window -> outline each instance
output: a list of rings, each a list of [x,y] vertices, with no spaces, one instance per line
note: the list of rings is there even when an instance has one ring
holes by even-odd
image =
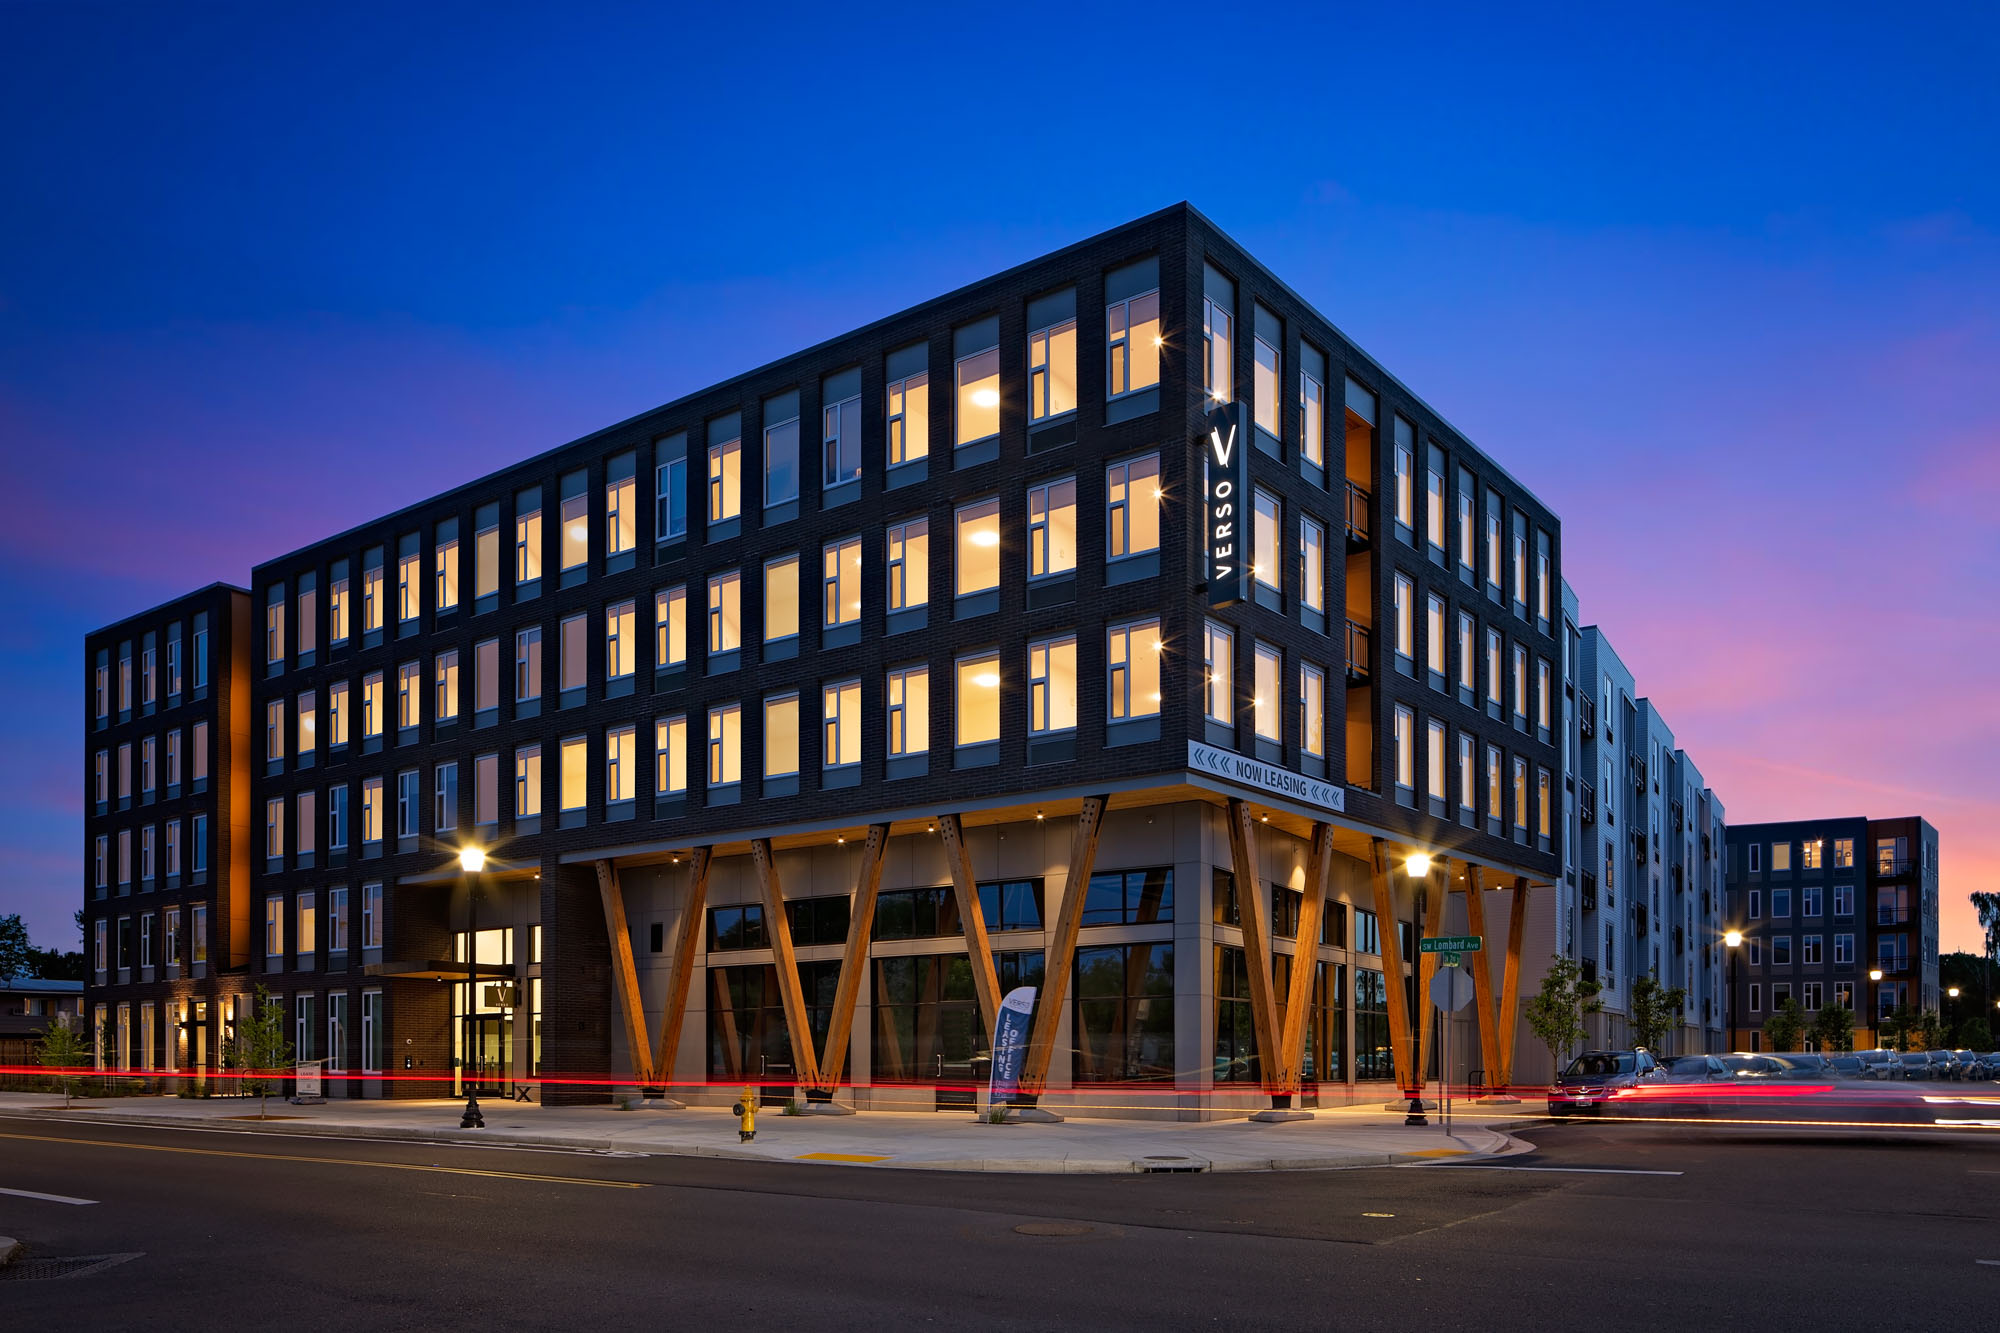
[[[1000,663],[997,653],[988,653],[957,660],[956,672],[955,744],[961,747],[998,741],[1000,733],[999,697]]]
[[[1806,840],[1801,842],[1801,868],[1809,870],[1817,870],[1823,867],[1823,842],[1819,840]],[[1817,915],[1816,911],[1810,914]]]
[[[157,737],[147,736],[141,740],[140,786],[142,794],[151,795],[156,789],[156,765]],[[273,701],[276,723],[276,754],[270,757],[284,758],[284,704],[282,700]]]
[[[1174,892],[1173,873],[1170,867],[1093,873],[1088,882],[1082,916],[1084,926],[1165,924],[1174,921]]]
[[[1233,635],[1230,630],[1213,622],[1207,622],[1204,634],[1205,673],[1204,712],[1210,720],[1227,725],[1233,724]]]
[[[741,439],[733,439],[711,446],[708,452],[708,521],[713,524],[739,518],[741,510]]]
[[[1497,710],[1502,698],[1503,681],[1502,640],[1498,630],[1488,629],[1486,637],[1487,679],[1487,702]]]
[[[1833,890],[1834,914],[1837,918],[1851,918],[1854,914],[1854,887],[1850,885],[1835,885]]]
[[[445,762],[434,766],[434,814],[433,831],[440,834],[456,830],[459,805],[459,770],[456,762]]]
[[[958,508],[956,515],[955,591],[961,596],[996,588],[999,582],[999,502],[996,497]]]
[[[399,728],[413,728],[419,725],[421,717],[422,675],[421,663],[412,661],[398,667],[398,718]]]
[[[1770,904],[1771,914],[1774,919],[1789,919],[1793,916],[1791,890],[1787,888],[1772,888],[1770,896]]]
[[[1747,908],[1747,918],[1751,920],[1761,919],[1762,915],[1761,905],[1762,899],[1761,890],[1752,889],[1748,891]]]
[[[1823,964],[1823,937],[1818,935],[1807,935],[1802,938],[1801,953],[1801,964],[1808,966],[1818,966]]]
[[[1502,583],[1501,518],[1501,503],[1497,492],[1487,490],[1485,520],[1487,556],[1487,582],[1490,589],[1497,595]]]
[[[1322,668],[1309,664],[1300,664],[1301,743],[1303,753],[1323,760],[1325,756],[1324,722],[1325,718],[1325,676]]]
[[[1514,758],[1512,766],[1514,807],[1513,812],[1513,824],[1517,833],[1524,833],[1528,826],[1528,801],[1526,761],[1520,758]]]
[[[823,550],[823,626],[828,628],[859,622],[862,608],[861,580],[862,539],[857,536],[827,544]]]
[[[1228,309],[1205,294],[1203,304],[1203,384],[1213,402],[1233,401],[1233,318]]]
[[[799,559],[797,555],[787,555],[766,564],[764,568],[764,642],[771,642],[796,637],[799,632]]]
[[[1151,619],[1111,628],[1108,633],[1109,718],[1114,721],[1158,715],[1161,707],[1160,660],[1163,650],[1158,619]]]
[[[1029,576],[1035,578],[1072,571],[1076,568],[1076,481],[1071,477],[1031,487],[1028,493]]]
[[[1756,843],[1746,844],[1747,856],[1747,869],[1749,873],[1759,873],[1761,869],[1761,845]]]
[[[963,445],[995,435],[999,430],[999,348],[991,347],[959,359],[955,367],[957,390],[956,402],[957,444]]]
[[[794,408],[794,415],[767,426],[764,433],[764,465],[765,471],[764,504],[767,508],[797,500],[800,493],[800,462],[799,455],[801,424]],[[787,395],[789,400],[796,402],[796,395]]]
[[[1537,768],[1537,837],[1545,841],[1551,837],[1551,780],[1548,770]]]
[[[588,562],[590,521],[586,473],[579,471],[562,477],[559,512],[560,524],[560,569],[565,572],[584,566]]]
[[[398,567],[399,578],[398,593],[399,622],[407,623],[417,619],[421,612],[421,595],[422,577],[420,552],[415,551],[399,556]]]
[[[380,883],[364,884],[362,889],[361,944],[364,949],[379,949],[383,947],[383,887]]]
[[[1030,734],[1043,734],[1074,730],[1077,724],[1076,654],[1077,643],[1074,634],[1030,643],[1028,654]]]
[[[1537,658],[1536,671],[1537,726],[1542,731],[1548,731],[1551,727],[1551,674],[1550,665],[1547,660]]]
[[[516,633],[516,699],[520,701],[539,699],[542,693],[542,664],[541,660],[542,630],[540,626],[531,626]]]
[[[857,679],[823,686],[823,766],[830,768],[858,765],[861,758],[861,685]]]
[[[632,551],[636,545],[636,456],[629,452],[610,459],[606,466],[605,505],[605,555],[609,557]]]
[[[928,603],[928,519],[915,519],[888,527],[887,539],[888,606],[893,612]]]
[[[1325,390],[1322,378],[1303,368],[1300,375],[1300,395],[1302,430],[1302,458],[1316,466],[1325,466]],[[1307,346],[1305,359],[1316,366],[1323,363],[1323,358],[1313,349]]]
[[[1427,544],[1434,558],[1442,562],[1444,553],[1445,535],[1444,461],[1442,451],[1433,445],[1428,448],[1426,530]]]
[[[516,585],[536,582],[542,577],[542,533],[541,492],[539,487],[519,492],[516,503]]]
[[[1458,619],[1458,670],[1457,683],[1462,694],[1469,697],[1475,689],[1476,656],[1474,619],[1470,613],[1460,612]]]
[[[1496,834],[1503,815],[1502,770],[1502,756],[1498,747],[1490,745],[1486,747],[1487,809],[1487,818]],[[1604,886],[1608,891],[1613,888],[1610,872],[1613,865],[1611,846],[1606,846],[1606,873]]]
[[[1762,986],[1757,983],[1751,983],[1748,987],[1748,1008],[1752,1011],[1760,1011],[1762,1007]],[[1753,1038],[1761,1034],[1752,1033]],[[1751,947],[1755,948],[1754,941]]]
[[[587,802],[587,737],[575,736],[562,739],[559,748],[559,809],[565,813],[583,810]]]
[[[266,611],[265,646],[267,664],[278,664],[284,662],[286,645],[285,628],[286,607],[284,586],[278,585],[269,589]]]
[[[1253,560],[1252,571],[1258,584],[1278,591],[1282,589],[1282,571],[1279,560],[1280,536],[1282,529],[1282,507],[1277,498],[1259,488],[1253,492]]]
[[[707,745],[708,749],[708,783],[711,787],[738,784],[741,779],[740,747],[741,739],[741,706],[733,703],[710,708],[708,715]]]
[[[1551,618],[1551,601],[1550,558],[1547,533],[1537,532],[1536,578],[1537,617],[1545,626]]]
[[[456,649],[438,653],[434,662],[434,677],[436,694],[435,714],[439,723],[455,720],[459,713],[459,655]],[[303,711],[301,717],[301,747],[304,748],[307,723]],[[302,697],[302,710],[308,701],[306,697]]]
[[[606,776],[605,799],[607,803],[629,803],[636,798],[637,774],[636,727],[630,724],[608,729],[606,735]]]
[[[737,651],[741,648],[740,572],[732,570],[712,577],[709,582],[708,646],[710,655]]]
[[[1792,966],[1792,937],[1788,935],[1772,936],[1769,941],[1772,967]]]
[[[1524,520],[1518,512],[1512,516],[1512,528],[1511,545],[1512,552],[1513,598],[1518,614],[1525,616],[1528,598],[1527,593],[1527,568]]]
[[[499,755],[495,753],[476,756],[474,760],[474,823],[478,826],[489,826],[498,823],[499,799]]]
[[[1263,740],[1277,742],[1281,740],[1281,652],[1273,646],[1258,641],[1254,646],[1254,676],[1253,721],[1257,736]]]
[[[1462,817],[1476,813],[1477,787],[1474,739],[1468,734],[1461,732],[1457,739],[1457,755],[1459,775],[1458,800]]]
[[[299,696],[298,706],[299,750],[301,754],[310,754],[316,746],[316,722],[315,691],[307,691]],[[166,734],[166,782],[170,788],[178,788],[183,782],[182,747],[182,733],[177,729]],[[100,779],[99,788],[99,800],[104,800],[104,786]]]
[[[894,758],[928,751],[928,731],[929,711],[927,667],[918,666],[892,670],[887,673],[888,754]]]
[[[1843,933],[1834,935],[1833,956],[1833,963],[1838,966],[1843,965],[1851,965],[1854,961],[1854,934]]]
[[[343,784],[329,787],[327,791],[327,803],[328,807],[327,822],[329,851],[344,851],[348,846],[348,788]]]
[[[1525,649],[1519,645],[1515,645],[1512,650],[1513,680],[1513,714],[1517,722],[1525,723],[1527,716],[1527,666]]]
[[[419,785],[420,775],[416,769],[410,769],[398,773],[398,838],[413,838],[419,834],[420,789]]]
[[[460,596],[459,551],[457,520],[453,519],[444,524],[440,524],[434,552],[435,568],[435,611],[442,612],[452,610],[458,605]],[[305,627],[302,623],[300,632],[305,633]]]
[[[1282,436],[1282,425],[1279,404],[1279,386],[1282,381],[1280,351],[1261,335],[1253,337],[1253,418],[1256,426],[1274,436]]]
[[[539,745],[529,745],[517,748],[515,768],[515,813],[517,818],[537,817],[541,814],[542,796],[541,749]]]
[[[1412,580],[1406,574],[1396,573],[1394,581],[1393,596],[1396,634],[1395,651],[1399,658],[1413,661],[1414,655],[1414,589]]]
[[[267,959],[276,959],[282,957],[283,949],[285,901],[282,895],[273,894],[266,897],[265,908],[264,952]]]
[[[918,373],[889,383],[887,388],[886,422],[889,466],[893,466],[928,457],[928,373]]]
[[[497,503],[480,508],[480,526],[475,535],[475,596],[482,599],[497,595],[499,586],[500,546],[498,507]]]
[[[1029,388],[1030,420],[1038,422],[1076,409],[1076,321],[1071,319],[1033,332],[1029,338]]]
[[[1445,603],[1443,598],[1436,594],[1427,594],[1426,644],[1427,670],[1441,689],[1446,669]]]
[[[1791,844],[1787,842],[1775,842],[1770,845],[1770,870],[1774,873],[1789,872],[1791,868]]]
[[[1324,526],[1312,517],[1301,517],[1300,542],[1302,573],[1301,600],[1303,607],[1311,612],[1323,614],[1325,609],[1325,577],[1326,539]]]
[[[1411,709],[1404,705],[1396,705],[1394,717],[1394,735],[1396,755],[1396,782],[1398,787],[1414,792],[1415,783],[1414,716]]]
[[[656,469],[656,541],[662,541],[685,536],[687,531],[687,461],[684,456],[659,464]]]
[[[823,409],[823,487],[833,487],[858,478],[861,472],[861,400],[858,393],[826,405]]]
[[[1446,748],[1446,730],[1443,722],[1432,719],[1427,721],[1426,742],[1426,790],[1428,798],[1442,806],[1447,797]]]
[[[579,613],[563,619],[559,624],[559,691],[582,690],[587,684],[587,614]]]
[[[1160,484],[1160,456],[1156,453],[1110,465],[1107,471],[1107,521],[1108,559],[1119,559],[1159,549],[1160,512],[1163,493]]]
[[[655,729],[655,744],[656,792],[660,795],[679,795],[687,790],[687,722],[684,714],[656,720]]]
[[[687,651],[687,599],[685,586],[658,591],[655,600],[656,630],[656,669],[685,665]]]
[[[365,556],[362,586],[362,627],[365,634],[382,630],[385,612],[383,555],[380,548],[375,548]]]
[[[1839,869],[1851,869],[1854,864],[1854,839],[1836,839],[1834,843],[1834,868]]]
[[[1106,313],[1107,359],[1107,396],[1114,397],[1152,387],[1158,384],[1159,347],[1162,341],[1159,331],[1159,292],[1154,290],[1108,304]]]
[[[364,678],[362,691],[363,733],[365,738],[380,737],[385,723],[384,673],[372,672]]]
[[[101,721],[109,717],[109,669],[107,664],[100,662],[95,668],[93,693],[95,718]]]
[[[1414,530],[1413,430],[1402,418],[1395,418],[1396,444],[1394,450],[1395,521],[1406,537]]]
[[[800,768],[800,711],[798,694],[794,692],[766,699],[764,709],[764,773],[765,777],[796,776]]]
[[[177,820],[166,823],[165,831],[166,874],[170,877],[177,877],[182,873],[181,834],[181,823]],[[311,793],[301,794],[302,808],[309,809]],[[302,830],[301,841],[309,850],[312,840]]]
[[[380,776],[363,779],[361,794],[361,831],[364,844],[372,843],[379,844],[383,839],[383,780]]]

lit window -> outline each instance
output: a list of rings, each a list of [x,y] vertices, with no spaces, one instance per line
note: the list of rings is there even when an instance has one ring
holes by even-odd
[[[362,626],[365,634],[382,629],[385,610],[383,599],[384,570],[380,562],[382,558],[379,550],[373,553],[372,562],[364,568],[362,595]]]
[[[434,665],[436,699],[435,714],[440,722],[457,719],[459,711],[459,654],[455,649],[437,654]],[[301,748],[305,746],[310,722],[302,713],[301,718]],[[302,699],[301,708],[307,704]]]
[[[928,455],[929,414],[927,373],[919,373],[890,383],[887,387],[887,426],[888,464],[892,466],[924,458]]]
[[[379,777],[363,779],[361,790],[361,834],[363,843],[381,843],[383,836],[383,779]]]
[[[584,488],[588,480],[581,472],[563,478],[563,496],[560,502],[560,568],[565,571],[581,567],[587,562],[589,547],[589,517],[588,496]]]
[[[1518,513],[1513,516],[1513,529],[1511,542],[1512,554],[1513,600],[1516,605],[1518,614],[1525,614],[1528,599],[1527,592],[1527,568],[1526,541],[1522,517]]]
[[[1460,691],[1469,696],[1475,689],[1476,656],[1474,619],[1470,613],[1460,612],[1458,619],[1458,674],[1457,681]]]
[[[832,487],[858,478],[861,473],[861,400],[858,394],[823,407],[823,486]]]
[[[741,510],[741,443],[739,439],[712,445],[708,453],[708,522],[716,523],[739,517]]]
[[[1302,371],[1300,377],[1300,394],[1302,421],[1302,457],[1317,466],[1324,466],[1325,437],[1325,389],[1320,380],[1312,375]]]
[[[795,416],[768,426],[764,433],[764,463],[765,469],[764,506],[769,507],[797,500],[800,492],[799,452],[800,438],[800,419]]]
[[[1469,579],[1475,566],[1474,486],[1470,472],[1460,467],[1458,474],[1457,506],[1459,535],[1458,544],[1459,565],[1464,576]]]
[[[1537,697],[1538,727],[1545,731],[1551,728],[1551,679],[1550,664],[1545,660],[1537,659]]]
[[[607,803],[629,802],[635,799],[637,778],[636,747],[636,729],[632,724],[609,729],[606,734],[606,780],[605,799]]]
[[[1311,518],[1301,518],[1300,543],[1302,566],[1302,606],[1316,613],[1324,613],[1326,544],[1324,525]]]
[[[800,769],[800,703],[798,694],[794,692],[766,699],[764,709],[764,777],[795,776]]]
[[[1076,566],[1076,481],[1073,477],[1032,487],[1028,493],[1029,577],[1040,577],[1074,570]]]
[[[607,465],[605,513],[605,554],[609,557],[633,550],[636,545],[636,460],[634,454],[626,453],[611,460]]]
[[[1474,740],[1469,734],[1461,732],[1457,739],[1459,780],[1459,804],[1463,815],[1476,811],[1477,783]]]
[[[1550,561],[1546,534],[1538,534],[1538,545],[1535,577],[1538,620],[1545,624],[1551,619]]]
[[[795,553],[767,563],[764,570],[764,641],[771,642],[796,636],[799,632],[799,558]]]
[[[685,793],[687,786],[687,722],[683,714],[656,721],[655,732],[656,790],[659,795],[670,795]]]
[[[374,672],[365,677],[363,683],[363,738],[373,738],[381,735],[385,722],[384,675],[380,672]]]
[[[956,595],[962,596],[995,588],[999,583],[1000,527],[998,498],[992,498],[959,508],[956,517]]]
[[[500,554],[500,536],[497,503],[481,508],[482,519],[488,518],[475,534],[475,597],[482,598],[497,595],[499,584]]]
[[[421,609],[421,593],[422,579],[420,554],[415,551],[400,557],[398,565],[399,575],[398,596],[399,622],[408,622],[418,619]]]
[[[515,813],[517,818],[537,817],[541,814],[542,796],[542,756],[539,744],[517,748],[515,770]]]
[[[1261,739],[1274,742],[1281,741],[1281,652],[1275,647],[1260,642],[1254,645],[1254,680],[1253,717],[1256,734]]]
[[[636,602],[629,600],[608,607],[605,615],[606,637],[606,679],[618,679],[632,676],[636,669]]]
[[[1407,531],[1414,527],[1413,456],[1412,448],[1405,441],[1410,427],[1398,417],[1395,422],[1397,441],[1394,451],[1395,485],[1395,519],[1398,525]]]
[[[956,364],[956,444],[963,445],[998,434],[1000,416],[999,349],[995,346],[960,359]]]
[[[270,590],[266,611],[266,664],[276,664],[284,661],[286,644],[285,628],[286,608],[284,587],[278,586]]]
[[[348,743],[349,689],[347,682],[337,682],[329,687],[329,746],[335,748],[345,747]],[[196,735],[196,778],[201,776],[202,760],[200,754],[201,735]]]
[[[1414,593],[1412,580],[1406,575],[1399,573],[1395,575],[1393,595],[1396,634],[1395,651],[1400,658],[1410,659],[1414,657],[1413,599]]]
[[[1486,637],[1487,681],[1487,701],[1496,708],[1501,703],[1503,687],[1503,671],[1501,637],[1497,630],[1488,629]]]
[[[741,709],[737,703],[712,707],[708,714],[707,748],[708,752],[708,783],[711,787],[738,784],[741,779]]]
[[[887,673],[888,754],[893,757],[923,753],[928,750],[929,701],[928,696],[928,667],[917,666],[893,670]]]
[[[587,614],[579,613],[562,620],[559,625],[559,690],[582,690],[587,685]]]
[[[401,729],[415,728],[421,722],[421,702],[423,678],[421,663],[412,661],[398,667],[398,724]]]
[[[1524,759],[1516,758],[1513,762],[1512,771],[1513,775],[1514,825],[1517,832],[1525,832],[1528,825],[1528,812],[1527,769]]]
[[[1550,773],[1545,769],[1537,769],[1537,836],[1542,839],[1551,837],[1551,796]]]
[[[658,591],[655,601],[656,625],[656,667],[669,667],[685,664],[687,652],[687,599],[685,586]]]
[[[270,859],[281,858],[284,854],[285,800],[281,797],[266,800],[266,857]],[[146,877],[142,865],[142,879]],[[149,829],[141,831],[149,833]]]
[[[1441,805],[1446,800],[1447,788],[1446,759],[1446,734],[1444,722],[1430,719],[1427,723],[1426,772],[1426,789],[1428,797]]]
[[[1396,761],[1396,783],[1398,787],[1413,790],[1415,785],[1414,722],[1412,710],[1405,705],[1397,705],[1394,714],[1394,734]]]
[[[823,766],[828,767],[845,767],[859,764],[861,757],[861,685],[857,679],[823,686]]]
[[[1108,559],[1118,559],[1159,549],[1160,517],[1163,494],[1160,482],[1160,455],[1150,454],[1114,464],[1107,469],[1107,521]]]
[[[1000,677],[1000,661],[997,654],[990,653],[957,660],[956,726],[955,744],[964,746],[998,741],[1000,733],[999,693]]]
[[[1427,670],[1441,685],[1446,669],[1445,605],[1443,598],[1435,594],[1428,594],[1427,599],[1426,645],[1427,655]]]
[[[1107,305],[1107,394],[1113,397],[1154,387],[1159,379],[1159,348],[1162,341],[1159,330],[1159,292],[1155,290]]]
[[[1225,402],[1233,400],[1233,365],[1232,354],[1233,318],[1230,312],[1207,297],[1203,299],[1204,354],[1203,359],[1204,387],[1213,401]]]
[[[498,820],[499,798],[499,754],[492,753],[476,756],[474,760],[474,825],[487,826],[496,824]]]
[[[1491,589],[1499,590],[1502,580],[1501,563],[1502,559],[1500,501],[1497,493],[1489,490],[1487,494],[1485,520],[1487,556],[1487,582]]]
[[[687,459],[679,456],[656,466],[656,542],[685,536],[687,529]]]
[[[916,519],[888,527],[887,543],[888,606],[891,611],[927,604],[928,600],[928,519]]]
[[[540,699],[542,692],[542,630],[540,626],[531,626],[516,633],[516,700],[521,701]]]
[[[741,645],[740,592],[740,573],[735,570],[711,578],[709,582],[708,640],[710,655],[738,651]]]
[[[1302,663],[1300,670],[1301,731],[1303,753],[1318,758],[1325,758],[1324,722],[1325,718],[1325,677],[1322,668]]]
[[[587,800],[587,737],[578,736],[563,739],[560,743],[560,770],[559,809],[564,812],[584,810]]]
[[[1258,488],[1253,494],[1253,574],[1260,585],[1276,590],[1282,589],[1282,574],[1279,556],[1282,526],[1282,507],[1277,498]]]
[[[1528,716],[1527,701],[1527,667],[1525,650],[1520,645],[1514,645],[1512,652],[1513,678],[1513,713],[1515,718],[1524,722]]]
[[[1204,640],[1205,667],[1204,712],[1209,719],[1226,725],[1233,724],[1233,633],[1212,621],[1205,625]]]
[[[1115,627],[1108,631],[1108,653],[1109,717],[1115,721],[1158,715],[1161,707],[1160,662],[1163,650],[1160,634],[1160,621],[1154,619]]]
[[[1040,421],[1072,411],[1076,408],[1076,321],[1072,319],[1034,332],[1029,337],[1029,397],[1031,421]]]
[[[451,536],[440,538],[435,549],[436,610],[441,612],[453,609],[458,605],[460,594],[459,551],[455,518],[451,523]]]
[[[1030,733],[1041,734],[1074,730],[1077,724],[1077,700],[1076,677],[1077,643],[1074,634],[1032,643],[1029,648],[1028,672],[1029,682]]]
[[[541,578],[542,554],[542,525],[540,488],[524,491],[517,497],[516,518],[516,585],[534,582]]]
[[[862,606],[861,587],[862,542],[859,535],[826,545],[823,551],[823,626],[828,627],[856,623],[860,619]]]
[[[1274,436],[1282,436],[1282,427],[1279,403],[1279,386],[1282,382],[1280,351],[1261,337],[1254,337],[1253,342],[1253,416],[1256,426]]]
[[[1445,542],[1445,511],[1443,457],[1441,449],[1432,446],[1428,448],[1426,531],[1427,544],[1437,559],[1442,560]]]

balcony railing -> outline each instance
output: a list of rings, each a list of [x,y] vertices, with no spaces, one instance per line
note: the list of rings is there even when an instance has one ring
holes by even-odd
[[[1346,623],[1346,678],[1351,683],[1367,682],[1371,676],[1371,649],[1372,637],[1370,629],[1349,619]]]
[[[1882,971],[1885,976],[1893,976],[1905,974],[1910,970],[1909,958],[1905,956],[1885,956],[1878,957],[1874,965]]]
[[[1885,857],[1877,859],[1876,874],[1880,877],[1891,877],[1905,875],[1911,872],[1912,864],[1910,858],[1900,858]]]
[[[1372,499],[1369,491],[1351,481],[1346,481],[1345,520],[1346,542],[1350,549],[1362,549],[1367,547],[1371,540],[1370,516]]]
[[[1883,926],[1902,925],[1908,924],[1911,918],[1911,914],[1907,908],[1901,908],[1881,906],[1877,908],[1875,924]]]

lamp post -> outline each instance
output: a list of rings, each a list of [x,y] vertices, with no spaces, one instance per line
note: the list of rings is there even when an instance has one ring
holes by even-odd
[[[1881,1018],[1879,999],[1879,986],[1884,973],[1879,967],[1870,970],[1869,976],[1873,989],[1871,996],[1871,1016],[1878,1048],[1882,1047]]]
[[[477,1004],[477,944],[476,897],[485,860],[484,850],[476,846],[466,846],[459,852],[459,863],[467,894],[467,985],[465,1011],[462,1020],[460,1037],[462,1052],[460,1063],[461,1077],[465,1085],[466,1101],[460,1128],[485,1128],[483,1114],[477,1102],[475,1084],[471,1076],[473,1024],[471,1020]]]
[[[1428,996],[1418,995],[1414,1007],[1417,1024],[1410,1037],[1412,1044],[1409,1055],[1416,1086],[1412,1088],[1405,1122],[1406,1126],[1424,1126],[1428,1124],[1422,1101],[1422,1089],[1425,1078],[1424,1071],[1416,1066],[1422,1048],[1420,1035],[1424,1022],[1420,1011],[1428,1002]],[[1431,858],[1424,852],[1415,852],[1406,859],[1405,870],[1412,880],[1426,885],[1431,867]],[[1416,914],[1416,929],[1420,932],[1426,909],[1426,888],[1420,887],[1417,892]],[[1399,976],[1392,979],[1394,984],[1404,986],[1404,979]],[[1414,959],[1410,961],[1416,975],[1421,975]],[[1396,922],[1387,923],[1389,929],[1397,929]]]
[[[1732,1050],[1736,1049],[1734,1021],[1735,993],[1737,984],[1736,971],[1736,960],[1743,941],[1741,930],[1731,929],[1724,934],[1724,941],[1728,963],[1728,979],[1725,995],[1725,1024],[1728,1047]]]
[[[1960,988],[1956,986],[1948,987],[1946,992],[1947,998],[1945,1021],[1946,1030],[1945,1041],[1947,1047],[1952,1046],[1955,1034],[1953,1030],[1956,1010],[1956,1002],[1960,994]]]

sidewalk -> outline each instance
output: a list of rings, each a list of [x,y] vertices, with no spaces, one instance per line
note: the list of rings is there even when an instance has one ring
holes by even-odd
[[[735,1117],[718,1108],[616,1110],[608,1107],[553,1108],[501,1102],[482,1103],[487,1129],[459,1130],[460,1102],[337,1101],[300,1107],[272,1098],[269,1121],[258,1121],[255,1100],[159,1097],[79,1100],[67,1111],[55,1094],[0,1093],[0,1115],[18,1126],[25,1115],[80,1124],[111,1122],[228,1131],[554,1147],[580,1150],[937,1170],[1037,1173],[1132,1173],[1169,1170],[1244,1171],[1323,1169],[1524,1152],[1531,1148],[1500,1128],[1517,1116],[1454,1117],[1453,1131],[1403,1126],[1401,1114],[1368,1107],[1320,1111],[1314,1120],[1267,1124],[1238,1120],[1185,1123],[1076,1119],[1057,1124],[986,1124],[956,1113],[865,1112],[849,1116],[784,1116],[773,1109],[759,1113],[755,1142],[738,1143]]]

